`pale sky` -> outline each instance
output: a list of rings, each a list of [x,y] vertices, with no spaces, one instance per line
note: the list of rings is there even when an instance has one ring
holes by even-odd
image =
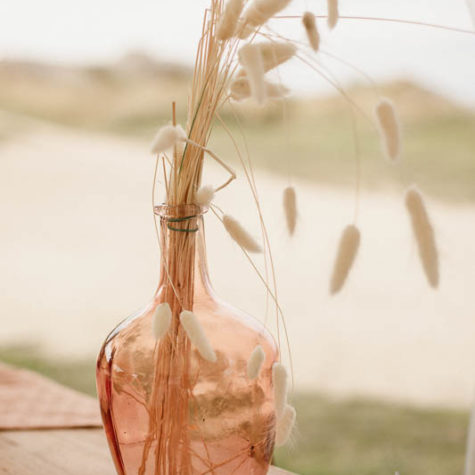
[[[191,63],[199,34],[203,9],[209,4],[206,0],[0,0],[0,58],[16,57],[41,59],[57,62],[91,62],[114,61],[127,51],[141,49],[159,58]],[[328,32],[322,19],[320,26],[323,40],[322,48],[345,59],[380,81],[401,78],[409,79],[475,107],[475,35],[460,34],[427,28],[369,21],[343,20],[333,32]],[[473,29],[465,0],[340,0],[340,14],[411,19]],[[286,69],[292,89],[325,93],[331,91],[329,86],[295,63]],[[288,11],[297,14],[309,9],[318,14],[325,14],[325,0],[295,0]],[[305,40],[298,20],[279,20],[274,23],[275,28],[297,39]],[[355,72],[325,59],[325,63],[345,84],[358,78]]]

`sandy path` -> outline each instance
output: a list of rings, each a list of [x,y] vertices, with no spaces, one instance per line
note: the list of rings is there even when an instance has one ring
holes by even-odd
[[[353,194],[314,185],[299,184],[300,224],[295,240],[286,237],[280,203],[284,181],[261,174],[258,179],[274,246],[282,305],[286,311],[298,387],[325,390],[337,395],[361,394],[427,404],[469,405],[475,380],[475,207],[451,206],[430,202],[441,252],[442,284],[439,292],[430,291],[422,275],[401,197],[393,194],[363,194],[359,222],[364,235],[362,249],[347,289],[337,298],[328,297],[328,276],[340,231],[353,214]],[[146,304],[156,285],[158,256],[150,210],[150,184],[153,163],[144,144],[110,137],[89,135],[43,126],[34,133],[0,145],[0,213],[3,223],[0,229],[0,299],[1,309],[0,342],[39,341],[47,351],[71,356],[95,353],[109,330],[124,317]],[[219,295],[252,313],[263,317],[265,294],[261,284],[213,217],[209,217],[207,229],[211,274]],[[258,226],[244,182],[221,194],[217,203],[257,232]],[[222,180],[221,173],[211,167],[208,178],[214,182]]]

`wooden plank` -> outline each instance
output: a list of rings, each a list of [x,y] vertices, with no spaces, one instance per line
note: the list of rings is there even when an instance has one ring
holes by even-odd
[[[116,475],[102,429],[66,429],[64,430],[9,431],[0,431],[0,475]],[[290,473],[276,468],[271,468],[268,475],[285,475]]]

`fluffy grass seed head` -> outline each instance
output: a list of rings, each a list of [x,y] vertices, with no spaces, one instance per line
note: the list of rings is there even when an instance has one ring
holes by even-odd
[[[283,204],[286,221],[289,234],[293,235],[295,231],[297,220],[297,209],[296,194],[295,189],[291,186],[284,189],[283,198]]]
[[[297,51],[296,45],[288,41],[270,42],[263,42],[255,43],[255,46],[260,49],[264,66],[264,71],[267,72],[284,63],[294,57]]]
[[[264,76],[265,73],[263,57],[261,50],[258,44],[253,44],[249,43],[240,48],[238,55],[240,63],[244,69],[249,82],[252,97],[255,99],[258,104],[263,104],[267,97],[267,91]]]
[[[311,12],[306,11],[302,18],[302,22],[304,26],[306,33],[308,41],[312,49],[317,52],[319,50],[320,42],[320,36],[317,27],[315,15]]]
[[[274,398],[276,418],[278,420],[282,417],[285,407],[287,403],[288,381],[288,375],[285,366],[280,363],[274,363],[272,370],[272,378],[274,389]]]
[[[186,139],[186,133],[180,125],[167,125],[159,129],[155,137],[152,142],[151,150],[153,154],[157,154],[165,152]]]
[[[277,447],[281,447],[285,445],[289,440],[295,425],[296,417],[296,412],[294,408],[288,404],[286,404],[281,418],[277,421],[276,428],[276,435],[275,444]]]
[[[188,336],[191,342],[196,348],[202,357],[206,360],[213,363],[217,361],[217,357],[197,317],[192,311],[181,311],[180,317],[180,321]]]
[[[241,76],[233,80],[230,85],[230,95],[233,100],[238,101],[242,101],[247,99],[251,97],[251,90],[250,86],[249,81],[246,76]],[[268,99],[280,99],[284,97],[289,94],[289,89],[282,85],[273,83],[265,80],[266,94]]]
[[[423,268],[429,283],[433,288],[437,288],[439,284],[439,261],[437,247],[436,247],[434,230],[430,221],[426,208],[422,194],[417,189],[413,187],[406,192],[405,201],[410,217],[414,234],[417,242],[419,254]]]
[[[266,23],[270,19],[289,5],[292,0],[253,0],[246,9],[243,15],[240,23],[241,27],[240,37],[243,39],[247,38],[256,28]]]
[[[241,14],[244,7],[244,0],[228,0],[225,6],[223,13],[219,22],[217,28],[216,36],[219,41],[225,41],[235,36],[239,18]]]
[[[385,98],[383,98],[376,107],[375,112],[379,127],[382,141],[386,155],[391,162],[397,161],[400,155],[400,127],[396,112],[392,102]]]
[[[239,222],[232,217],[228,215],[223,215],[223,224],[226,230],[234,241],[244,249],[252,253],[258,253],[262,252],[261,246],[257,243],[254,239],[242,226]]]
[[[352,225],[348,225],[344,230],[341,237],[337,254],[335,261],[330,284],[330,293],[335,294],[341,290],[347,278],[355,260],[360,244],[360,233],[356,226]]]
[[[327,7],[328,13],[327,22],[330,29],[333,29],[336,25],[339,19],[339,11],[338,0],[327,0]]]
[[[252,380],[258,377],[265,359],[265,353],[261,345],[257,345],[251,354],[247,366],[247,374],[248,378]]]
[[[154,337],[158,340],[162,338],[168,331],[172,318],[172,313],[169,304],[165,302],[158,305],[154,313],[152,321],[152,329]]]
[[[200,206],[205,207],[209,207],[211,202],[214,198],[215,194],[214,188],[210,185],[202,185],[197,191],[195,197],[195,203]]]

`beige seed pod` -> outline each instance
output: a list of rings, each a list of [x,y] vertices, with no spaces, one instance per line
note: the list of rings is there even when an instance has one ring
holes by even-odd
[[[330,284],[330,293],[335,294],[341,290],[345,282],[352,267],[358,251],[360,243],[360,232],[354,225],[350,225],[345,228],[341,237]]]
[[[246,38],[258,27],[265,24],[268,20],[285,8],[290,4],[292,0],[253,0],[246,9],[242,17],[240,37],[242,38]]]
[[[285,188],[283,195],[283,204],[286,220],[288,230],[290,235],[293,235],[295,231],[297,219],[297,214],[296,193],[294,187],[288,186],[290,187]]]
[[[385,152],[389,160],[394,161],[398,160],[400,153],[400,128],[399,123],[394,106],[388,99],[382,99],[376,108],[376,115]]]
[[[243,248],[247,251],[254,253],[259,253],[263,251],[260,246],[254,239],[242,226],[239,222],[232,217],[228,215],[223,215],[223,224],[225,228],[233,240]]]
[[[188,336],[191,342],[196,348],[202,357],[209,362],[217,362],[217,357],[200,323],[195,314],[189,311],[182,311],[180,315],[180,321]]]
[[[210,185],[205,185],[201,187],[200,187],[196,193],[195,198],[195,203],[200,206],[205,207],[209,207],[212,200],[213,200],[215,193],[214,188]]]
[[[158,340],[162,338],[168,331],[172,318],[172,313],[170,307],[168,303],[163,303],[158,305],[154,313],[152,321],[152,329],[154,337]]]
[[[258,378],[262,365],[265,360],[265,353],[261,345],[257,345],[253,351],[248,361],[247,368],[247,374],[248,378],[252,380]]]
[[[244,5],[244,0],[229,0],[226,4],[221,18],[218,24],[217,29],[216,36],[219,41],[225,41],[231,38],[235,35],[238,22],[240,16],[242,12]]]
[[[302,22],[304,26],[307,35],[308,41],[310,45],[314,51],[318,51],[320,44],[320,36],[317,27],[315,15],[311,12],[305,12],[302,18]]]
[[[152,142],[151,150],[153,154],[158,154],[166,151],[170,149],[179,143],[186,139],[186,133],[180,125],[172,126],[174,125],[167,125],[159,129],[155,137]]]
[[[438,252],[436,247],[434,231],[429,218],[423,198],[420,192],[414,188],[410,188],[406,193],[405,201],[411,220],[413,230],[417,243],[420,257],[428,282],[433,288],[437,288],[439,283],[439,265]]]
[[[276,418],[278,420],[282,417],[285,407],[287,403],[288,381],[288,377],[286,368],[280,363],[274,363],[272,370],[272,378],[274,389],[274,399]]]
[[[230,83],[230,95],[233,100],[238,101],[242,101],[247,99],[251,97],[251,90],[250,85],[248,80],[246,76],[242,77],[238,77]],[[280,99],[284,97],[289,94],[289,89],[282,85],[269,82],[265,80],[266,94],[269,99]]]
[[[264,103],[267,97],[267,92],[264,77],[265,72],[264,67],[263,56],[258,44],[246,44],[239,50],[238,54],[239,60],[245,71],[249,82],[252,97],[260,104]]]
[[[282,416],[277,422],[276,427],[276,434],[275,443],[276,447],[281,447],[285,445],[289,440],[295,425],[296,417],[296,413],[295,409],[291,406],[287,404],[284,409]]]
[[[327,0],[327,4],[328,14],[327,22],[330,29],[333,29],[336,25],[339,19],[339,15],[338,0]]]
[[[261,51],[264,67],[264,71],[267,72],[284,63],[294,57],[297,51],[297,47],[293,43],[287,42],[261,42],[255,44]]]

